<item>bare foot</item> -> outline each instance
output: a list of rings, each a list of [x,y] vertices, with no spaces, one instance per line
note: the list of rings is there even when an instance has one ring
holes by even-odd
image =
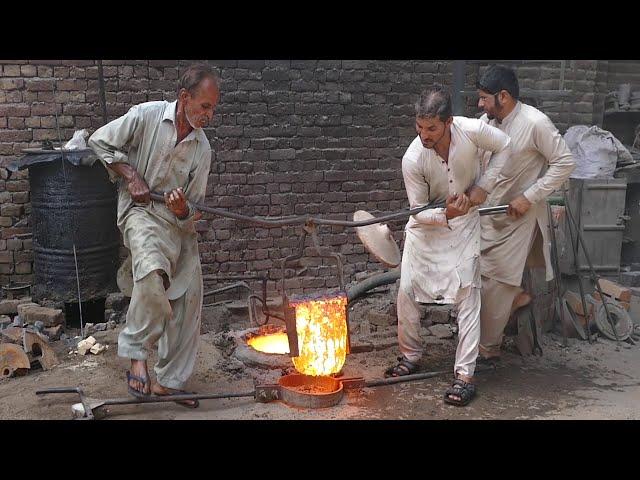
[[[180,394],[188,394],[188,392],[183,391],[176,389],[171,389],[163,386],[156,382],[152,386],[151,390],[153,394],[161,396],[163,395]],[[191,408],[196,408],[199,404],[198,400],[184,400],[175,402]]]
[[[512,304],[510,316],[518,309],[527,305],[531,302],[532,296],[526,292],[522,290],[515,298]]]
[[[146,360],[137,360],[131,359],[131,366],[130,371],[131,375],[144,379],[149,379]],[[133,378],[131,378],[129,382],[129,386],[133,389],[145,395],[150,394],[150,384],[149,380],[145,383],[143,383]]]

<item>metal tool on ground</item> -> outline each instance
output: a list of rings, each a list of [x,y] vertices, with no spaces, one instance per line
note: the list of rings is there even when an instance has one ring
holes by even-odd
[[[573,215],[568,201],[566,197],[566,190],[563,190],[563,194],[565,201],[565,206],[569,222],[569,230],[570,236],[573,236],[571,226],[575,229],[576,235],[580,246],[582,247],[585,258],[589,267],[590,274],[590,278],[598,291],[602,300],[602,304],[607,316],[607,319],[615,336],[616,342],[619,347],[620,342],[617,331],[610,312],[607,306],[606,298],[601,289],[599,282],[600,278],[596,273],[583,239],[578,225]],[[578,274],[579,276],[579,269],[577,269]],[[586,307],[584,307],[586,313]]]
[[[546,202],[549,225],[549,229],[551,238],[551,254],[553,263],[553,267],[555,271],[554,279],[556,294],[554,301],[554,308],[556,313],[556,317],[560,320],[560,324],[563,338],[563,345],[568,346],[567,333],[567,321],[564,316],[565,311],[562,304],[563,293],[560,278],[560,270],[559,265],[557,243],[555,233],[556,226],[553,220],[550,204]]]
[[[206,394],[189,394],[165,396],[158,396],[154,395],[144,398],[126,397],[122,398],[99,399],[86,396],[82,388],[78,387],[61,387],[44,389],[36,391],[36,395],[74,393],[79,395],[81,408],[76,407],[72,410],[80,419],[89,420],[100,418],[107,414],[101,409],[110,405],[127,405],[161,403],[181,401],[253,397],[256,402],[265,403],[280,400],[289,406],[301,408],[324,408],[337,405],[343,397],[345,390],[375,387],[422,380],[451,373],[451,369],[441,371],[427,372],[397,377],[365,381],[362,377],[341,378],[329,377],[312,377],[298,374],[286,375],[280,378],[277,384],[256,385],[255,389],[250,392]],[[497,369],[495,366],[479,366],[475,369],[476,374]]]

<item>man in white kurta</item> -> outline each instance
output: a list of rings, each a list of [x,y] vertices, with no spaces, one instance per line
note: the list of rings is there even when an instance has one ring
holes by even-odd
[[[454,366],[454,389],[445,395],[445,401],[455,400],[449,403],[466,404],[475,393],[463,394],[461,388],[471,388],[479,342],[480,282],[479,258],[480,252],[480,226],[477,206],[471,204],[465,193],[475,186],[488,192],[492,190],[501,168],[509,153],[509,139],[507,135],[479,120],[452,116],[450,94],[440,86],[423,92],[416,105],[416,126],[418,134],[407,150],[402,161],[402,172],[411,208],[447,201],[448,207],[428,209],[410,218],[405,229],[405,238],[397,303],[399,345],[402,356],[399,364],[385,371],[386,376],[399,376],[413,373],[423,352],[423,344],[420,335],[420,303],[453,304],[458,306],[459,341]],[[493,156],[487,171],[481,176],[481,160],[483,151],[490,151]],[[467,207],[459,208],[462,201]]]
[[[127,114],[98,129],[89,140],[89,145],[107,166],[112,179],[123,178],[119,185],[118,224],[123,236],[124,245],[129,249],[132,277],[129,288],[119,282],[131,299],[125,327],[120,334],[118,342],[118,355],[132,360],[131,371],[127,373],[129,393],[136,396],[147,395],[151,392],[161,395],[179,392],[193,372],[200,330],[200,317],[202,302],[202,283],[201,268],[194,223],[200,215],[185,201],[200,202],[204,199],[211,158],[210,144],[202,128],[210,122],[219,97],[217,79],[214,73],[206,65],[190,67],[180,79],[178,100],[173,102],[161,101],[144,103],[131,108]],[[150,387],[146,362],[150,347],[158,342],[158,361],[155,367],[157,383]],[[149,201],[149,190],[170,193],[165,196],[165,202]],[[188,401],[181,404],[195,408],[198,402]]]
[[[478,83],[479,93],[479,107],[485,110],[482,121],[503,131],[511,138],[511,155],[505,164],[493,190],[489,195],[486,202],[488,206],[509,204],[509,213],[482,217],[481,221],[482,233],[482,253],[481,257],[482,293],[480,355],[486,359],[499,358],[504,329],[509,319],[512,309],[529,302],[531,298],[521,287],[525,263],[536,264],[535,259],[544,259],[547,281],[554,279],[550,255],[549,227],[548,212],[545,199],[567,179],[575,167],[575,162],[561,135],[547,116],[535,108],[519,101],[519,88],[516,73],[505,67],[491,66]]]

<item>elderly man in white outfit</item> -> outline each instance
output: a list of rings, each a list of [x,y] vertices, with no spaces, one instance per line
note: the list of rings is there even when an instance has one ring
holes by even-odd
[[[473,378],[480,334],[480,220],[477,207],[493,189],[503,165],[510,153],[510,139],[505,133],[479,120],[452,115],[451,99],[447,90],[439,85],[424,91],[416,104],[416,127],[418,135],[408,148],[402,160],[402,172],[411,209],[446,200],[446,208],[428,209],[410,218],[405,229],[405,241],[401,269],[401,278],[397,301],[399,347],[402,354],[398,364],[387,369],[385,376],[400,376],[414,373],[417,369],[417,363],[423,353],[423,344],[420,335],[420,304],[455,304],[458,309],[459,342],[456,353],[453,386],[445,392],[444,402],[465,406],[475,395]],[[485,172],[481,170],[483,152],[490,152],[492,157]]]

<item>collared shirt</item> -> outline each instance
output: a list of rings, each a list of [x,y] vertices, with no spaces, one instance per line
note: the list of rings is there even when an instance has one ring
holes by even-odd
[[[405,230],[406,234],[401,275],[410,277],[416,301],[427,303],[454,303],[460,289],[472,285],[479,287],[479,273],[478,260],[480,249],[479,215],[476,206],[465,215],[447,221],[443,208],[429,209],[409,218]],[[441,158],[435,150],[424,148],[418,135],[410,145],[403,158],[402,167],[404,182],[411,208],[444,201],[448,195],[465,193],[475,183],[490,193],[493,189],[501,169],[510,152],[510,141],[507,135],[477,119],[453,116],[448,162]],[[482,174],[482,156],[485,151],[491,152],[492,157],[486,172]]]
[[[511,113],[499,124],[496,119],[490,121],[485,113],[480,120],[505,132],[511,139],[511,155],[505,164],[493,190],[486,201],[487,206],[506,204],[523,194],[533,205],[525,215],[517,219],[502,214],[486,216],[481,219],[482,229],[482,274],[511,285],[520,286],[525,263],[529,252],[524,246],[529,245],[537,222],[542,235],[542,252],[546,269],[546,280],[552,280],[553,274],[550,257],[550,246],[548,228],[548,218],[545,199],[567,179],[575,167],[575,162],[560,133],[547,116],[532,106],[518,102]]]
[[[211,146],[202,129],[193,129],[178,145],[175,118],[177,102],[156,101],[140,104],[131,108],[128,113],[97,130],[90,138],[88,144],[104,163],[124,162],[132,166],[146,181],[151,191],[163,193],[181,186],[189,202],[200,202],[204,200],[211,159]],[[126,247],[130,235],[149,235],[150,229],[140,227],[148,221],[159,227],[153,229],[154,240],[149,245],[158,245],[158,248],[148,248],[137,258],[133,258],[133,278],[136,282],[155,269],[164,269],[172,282],[169,298],[176,298],[187,287],[194,268],[199,265],[196,234],[193,219],[193,210],[188,218],[180,220],[161,202],[152,201],[148,206],[135,205],[124,182],[120,180],[118,206],[118,225],[122,232]],[[115,172],[107,169],[112,180],[120,179]]]

